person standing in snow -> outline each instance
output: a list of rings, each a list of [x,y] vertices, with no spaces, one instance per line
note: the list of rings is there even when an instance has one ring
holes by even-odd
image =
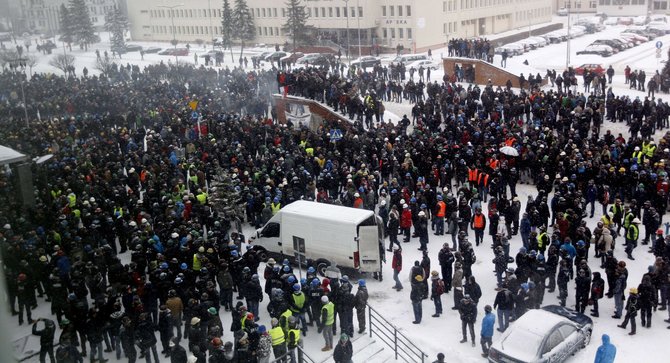
[[[414,314],[414,318],[413,324],[420,324],[422,317],[422,303],[424,296],[423,279],[424,281],[423,275],[416,275],[412,281],[411,286],[410,298],[411,300]]]
[[[611,344],[609,335],[603,333],[602,338],[602,345],[598,347],[594,362],[595,363],[613,363],[616,357],[616,347],[612,344]]]
[[[365,331],[366,327],[366,319],[365,315],[367,306],[368,297],[368,293],[366,285],[366,281],[363,279],[358,279],[358,289],[355,295],[355,305],[357,316],[358,324],[359,328],[358,333],[361,334]]]
[[[459,312],[462,325],[462,335],[463,337],[460,343],[467,343],[467,329],[469,328],[471,339],[471,343],[473,347],[475,346],[474,329],[474,323],[476,322],[476,318],[477,314],[476,307],[469,295],[465,295],[465,296],[461,301],[459,308]]]
[[[485,315],[482,321],[481,334],[480,332],[481,337],[482,355],[484,358],[488,358],[488,353],[490,348],[492,344],[492,339],[495,321],[495,316],[492,312],[492,307],[489,305],[485,305]]]
[[[393,288],[398,291],[402,290],[403,286],[398,277],[399,274],[402,269],[402,250],[400,246],[395,246],[394,250],[392,262],[393,276],[395,283]]]
[[[624,320],[622,324],[617,326],[625,330],[629,320],[631,324],[631,330],[628,335],[636,335],[636,319],[637,313],[639,309],[639,303],[638,292],[637,288],[630,288],[629,292],[630,294],[627,301],[626,306],[626,314]]]

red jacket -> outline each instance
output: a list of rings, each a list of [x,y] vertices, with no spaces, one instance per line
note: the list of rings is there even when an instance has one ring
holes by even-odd
[[[402,255],[400,250],[396,250],[393,255],[392,264],[392,268],[396,271],[401,271],[402,269]]]
[[[410,228],[412,225],[412,214],[409,208],[405,209],[404,208],[401,215],[400,226],[400,227],[405,228]]]

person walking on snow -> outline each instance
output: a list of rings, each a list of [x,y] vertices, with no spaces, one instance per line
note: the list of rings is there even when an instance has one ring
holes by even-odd
[[[492,312],[492,307],[489,305],[485,305],[485,315],[482,321],[481,334],[480,332],[481,338],[482,355],[484,358],[488,358],[488,353],[490,348],[492,344],[492,339],[495,321],[495,316]]]
[[[615,359],[616,355],[616,347],[612,344],[611,344],[609,335],[603,333],[602,338],[602,345],[598,347],[594,362],[595,363],[613,363]]]

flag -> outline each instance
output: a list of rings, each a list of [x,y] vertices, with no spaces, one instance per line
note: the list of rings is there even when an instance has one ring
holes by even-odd
[[[202,116],[199,116],[197,120],[198,135],[200,139],[202,136],[202,131],[201,126]]]
[[[39,109],[37,111],[37,117],[39,122],[41,122],[41,115]]]
[[[194,100],[189,102],[189,107],[194,111],[195,111],[198,105],[198,101],[196,100]]]

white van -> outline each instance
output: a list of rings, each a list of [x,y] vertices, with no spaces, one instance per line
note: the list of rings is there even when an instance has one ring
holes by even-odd
[[[406,64],[421,60],[427,60],[429,59],[427,55],[425,54],[407,54],[403,55],[400,55],[395,58],[394,58],[392,62],[398,64]]]
[[[297,261],[301,264],[314,266],[321,275],[325,275],[326,268],[332,265],[344,269],[357,270],[358,272],[380,274],[384,241],[383,224],[381,220],[373,211],[308,201],[296,201],[284,207],[251,237],[250,244],[262,260],[266,261],[269,257],[288,258]]]

